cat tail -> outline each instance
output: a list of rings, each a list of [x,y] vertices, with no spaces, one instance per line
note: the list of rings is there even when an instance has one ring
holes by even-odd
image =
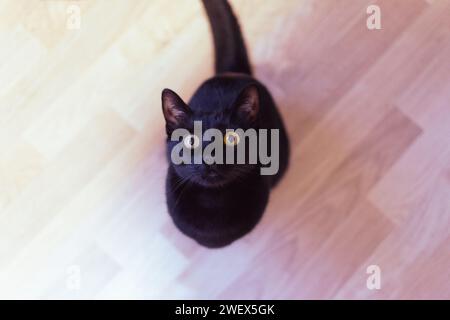
[[[202,0],[206,12],[209,20],[214,42],[215,52],[215,68],[216,74],[227,72],[234,72],[243,73],[251,75],[251,69],[243,37],[237,20],[229,3],[225,0]]]

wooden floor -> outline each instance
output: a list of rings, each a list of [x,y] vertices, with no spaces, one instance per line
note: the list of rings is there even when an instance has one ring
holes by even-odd
[[[163,120],[159,94],[164,87],[175,89],[187,100],[199,84],[212,74],[212,46],[207,24],[198,0],[131,0],[54,1],[2,0],[0,8],[0,298],[248,298],[397,299],[450,298],[450,0],[311,0],[285,1],[231,0],[244,29],[257,77],[269,86],[285,119],[292,143],[291,167],[282,183],[274,190],[263,221],[250,235],[222,250],[203,249],[177,231],[168,217],[163,190],[165,171]],[[382,30],[368,30],[366,8],[374,3],[381,7]],[[381,270],[381,289],[368,290],[366,268],[374,264]],[[81,7],[80,29],[74,21],[77,13],[73,5]]]

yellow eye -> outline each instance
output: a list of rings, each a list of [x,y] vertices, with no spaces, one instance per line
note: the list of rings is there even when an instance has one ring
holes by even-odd
[[[224,143],[228,146],[234,146],[238,144],[240,140],[240,139],[239,135],[235,132],[231,131],[227,131],[224,137]]]
[[[196,135],[190,134],[186,136],[185,136],[183,140],[185,147],[189,149],[193,149],[197,148],[200,144],[199,138]]]

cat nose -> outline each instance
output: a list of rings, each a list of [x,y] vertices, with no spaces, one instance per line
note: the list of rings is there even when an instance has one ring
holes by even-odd
[[[215,178],[219,176],[219,174],[215,171],[212,170],[208,171],[207,175],[212,178]]]
[[[220,176],[217,170],[217,165],[215,164],[211,164],[213,165],[206,165],[203,170],[203,175],[206,176],[207,176],[212,178]]]

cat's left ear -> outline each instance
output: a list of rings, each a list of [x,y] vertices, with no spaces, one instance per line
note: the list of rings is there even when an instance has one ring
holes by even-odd
[[[182,126],[189,116],[190,112],[189,108],[179,96],[173,91],[169,89],[164,89],[162,92],[162,106],[163,112],[168,128],[173,129]]]
[[[254,85],[249,85],[241,91],[235,103],[236,113],[240,119],[250,122],[254,122],[257,118],[259,111],[260,104],[259,101],[259,93],[257,87]]]

